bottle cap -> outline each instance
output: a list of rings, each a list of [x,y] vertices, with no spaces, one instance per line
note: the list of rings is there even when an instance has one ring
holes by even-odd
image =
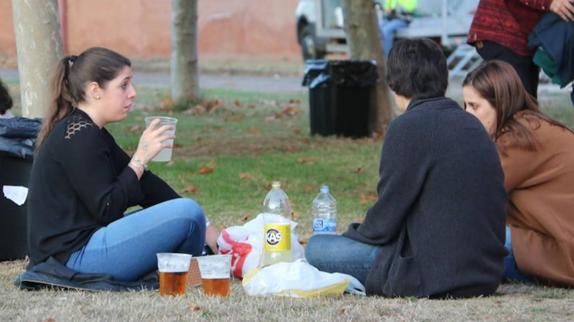
[[[320,191],[323,193],[327,193],[329,192],[329,188],[327,184],[326,186],[325,184],[321,186]]]
[[[280,188],[281,186],[280,182],[278,181],[273,181],[272,184],[272,188]]]

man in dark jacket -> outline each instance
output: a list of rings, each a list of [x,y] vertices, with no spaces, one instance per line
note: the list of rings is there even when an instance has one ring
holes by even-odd
[[[387,65],[387,79],[399,107],[406,111],[391,123],[384,142],[380,165],[380,178],[377,188],[379,197],[375,204],[369,209],[363,222],[351,224],[343,236],[322,235],[311,238],[306,251],[307,260],[321,270],[351,274],[365,284],[368,294],[392,296],[443,297],[466,297],[493,294],[497,288],[503,273],[506,195],[503,184],[503,175],[495,146],[478,120],[462,110],[456,102],[444,97],[448,74],[445,57],[437,44],[428,39],[400,40],[391,51]]]

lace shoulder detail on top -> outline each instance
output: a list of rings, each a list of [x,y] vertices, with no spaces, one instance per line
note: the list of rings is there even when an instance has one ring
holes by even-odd
[[[89,127],[94,126],[93,122],[84,119],[80,117],[74,117],[67,125],[65,139],[71,139],[72,137],[83,129]]]

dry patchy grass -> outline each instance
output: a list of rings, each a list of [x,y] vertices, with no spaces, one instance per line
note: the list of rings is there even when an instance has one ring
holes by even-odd
[[[34,291],[20,291],[11,284],[15,277],[23,269],[24,261],[0,262],[0,321],[20,320],[29,321],[177,321],[181,320],[212,321],[426,321],[430,320],[453,321],[572,321],[574,317],[574,290],[515,284],[501,286],[495,296],[461,300],[434,300],[407,298],[401,299],[388,299],[377,297],[362,297],[347,295],[334,298],[297,299],[274,297],[249,297],[243,291],[239,281],[233,284],[231,297],[224,299],[203,297],[200,288],[192,289],[183,297],[160,297],[157,291],[118,293],[52,290]]]

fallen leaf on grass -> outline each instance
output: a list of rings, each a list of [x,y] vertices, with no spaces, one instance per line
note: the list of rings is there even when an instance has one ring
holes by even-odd
[[[214,99],[206,102],[203,102],[202,105],[206,108],[207,112],[211,114],[216,110],[224,106],[224,104],[222,100],[218,99]]]
[[[243,223],[247,222],[250,218],[250,214],[245,214],[241,219]]]
[[[235,99],[237,100],[234,100],[234,106],[238,108],[239,108],[243,105],[242,104],[239,100]]]
[[[303,158],[299,158],[298,161],[301,164],[311,164],[315,163],[315,162],[320,160],[320,158],[318,157],[301,157]]]
[[[198,188],[196,186],[190,185],[188,186],[186,186],[183,190],[184,193],[189,193],[194,194],[198,192]]]
[[[346,313],[347,309],[347,307],[341,307],[337,308],[336,312],[338,315],[342,315]]]
[[[252,134],[261,134],[262,130],[259,128],[250,128],[246,130],[248,131],[248,132]]]
[[[248,173],[240,173],[239,176],[240,180],[250,180],[252,179],[252,175]]]
[[[279,117],[277,118],[286,117],[290,117],[295,115],[302,111],[297,107],[290,105],[285,106],[282,111],[277,115]]]
[[[183,114],[188,115],[200,115],[208,113],[211,114],[221,107],[224,107],[224,104],[222,100],[218,99],[208,101],[204,101],[184,111]]]
[[[205,107],[201,105],[197,105],[195,106],[190,108],[184,111],[183,114],[188,115],[199,115],[203,114],[207,111]]]
[[[273,121],[285,118],[291,117],[301,112],[301,109],[295,106],[291,105],[287,105],[279,112],[274,113],[274,115],[265,118],[265,121]]]
[[[206,174],[213,173],[215,170],[216,169],[208,166],[203,166],[198,169],[199,174]]]
[[[191,311],[196,312],[201,310],[202,309],[201,306],[200,306],[196,304],[191,304],[190,307],[189,307]]]
[[[173,108],[174,102],[171,98],[167,97],[163,99],[162,100],[160,103],[160,109],[163,110],[170,110]]]
[[[212,160],[208,162],[208,164],[203,166],[199,168],[198,172],[201,174],[209,174],[214,172],[216,167],[216,163],[215,160]]]
[[[356,174],[360,174],[364,173],[364,169],[363,167],[359,167],[354,170],[354,171]]]
[[[301,214],[301,213],[293,211],[292,213],[291,211],[291,218],[294,220],[296,220],[300,218]]]
[[[313,185],[308,184],[303,186],[304,192],[309,193],[315,190],[317,188]]]
[[[360,197],[360,203],[363,204],[370,204],[378,200],[378,196],[374,194],[361,194]]]
[[[298,147],[294,146],[291,146],[287,147],[283,150],[286,151],[288,153],[294,153],[299,151],[300,149]]]

